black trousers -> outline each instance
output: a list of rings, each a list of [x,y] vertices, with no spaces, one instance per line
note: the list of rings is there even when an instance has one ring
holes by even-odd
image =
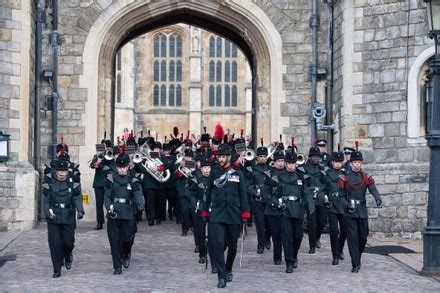
[[[186,197],[181,196],[179,197],[180,203],[180,210],[181,212],[180,217],[182,228],[182,232],[188,232],[190,225],[191,214],[189,206],[189,199]]]
[[[320,240],[321,235],[324,228],[327,222],[327,208],[324,206],[320,206],[316,205],[316,212],[312,215],[309,214],[311,213],[307,213],[307,230],[309,238],[309,243],[310,247],[316,247],[316,241]]]
[[[74,244],[75,224],[57,224],[49,222],[47,223],[48,231],[48,239],[50,252],[53,266],[54,272],[60,272],[63,264],[65,260],[69,260],[69,257],[73,250]]]
[[[347,243],[349,250],[352,262],[352,266],[361,266],[361,256],[365,248],[367,241],[368,233],[369,235],[368,219],[364,218],[359,218],[345,217],[344,219],[346,223],[347,233]]]
[[[282,246],[281,229],[280,218],[281,217],[268,215],[267,217],[268,217],[273,244],[273,258],[274,262],[277,261],[281,261],[282,257]]]
[[[265,223],[265,237],[266,243],[269,242],[270,244],[271,233],[268,217],[268,215],[264,215]]]
[[[302,241],[303,235],[303,219],[291,218],[284,216],[280,216],[281,231],[282,243],[284,251],[285,257],[286,266],[292,266],[294,261],[296,261],[298,256],[298,252]]]
[[[343,251],[344,245],[346,238],[346,230],[344,218],[343,214],[338,214],[329,212],[328,217],[330,233],[330,237],[331,247],[333,258],[336,258]]]
[[[265,243],[269,240],[267,239],[266,238],[266,224],[264,212],[265,208],[265,203],[260,202],[256,201],[251,201],[250,203],[251,207],[251,211],[254,217],[256,225],[257,238],[258,248],[264,248]]]
[[[193,231],[195,240],[195,244],[199,247],[199,257],[205,257],[207,254],[207,248],[205,244],[205,240],[206,236],[205,229],[206,223],[203,219],[200,212],[195,213],[195,211],[190,211],[192,212],[193,226]]]
[[[155,218],[158,220],[165,221],[166,219],[166,190],[164,189],[160,189],[155,191]]]
[[[240,225],[234,224],[215,223],[209,222],[209,232],[211,236],[213,252],[213,256],[218,272],[218,279],[225,279],[227,273],[233,272],[232,271],[233,264],[237,253],[237,246],[238,238],[240,230]],[[225,251],[225,245],[228,249],[227,255],[225,263],[224,255]]]
[[[112,219],[108,219],[107,224],[107,231],[111,249],[111,253],[113,262],[113,267],[114,269],[122,267],[122,258],[126,257],[130,254],[134,239],[134,233],[133,231],[134,227],[133,220]]]
[[[94,188],[95,192],[96,208],[97,222],[98,224],[102,224],[105,222],[104,215],[104,198],[105,188],[103,187],[98,187]]]
[[[179,213],[177,213],[177,202],[176,202],[178,197],[177,190],[176,188],[167,188],[166,191],[166,199],[168,202],[168,209],[167,211],[169,216],[179,217]]]
[[[143,193],[145,201],[145,210],[146,216],[149,221],[151,220],[155,220],[156,216],[155,211],[155,204],[156,192],[159,190],[145,188],[144,190],[143,188]]]

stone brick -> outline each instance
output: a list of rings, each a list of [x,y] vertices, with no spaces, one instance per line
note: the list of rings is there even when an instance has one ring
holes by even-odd
[[[385,123],[384,126],[384,135],[388,137],[393,136],[399,136],[400,134],[400,125],[397,123]],[[390,114],[390,121],[391,119],[391,113],[387,113]]]
[[[415,205],[414,204],[415,200],[414,193],[403,193],[402,196],[402,205],[407,206]]]
[[[368,136],[371,137],[383,137],[384,135],[384,125],[382,124],[372,124],[368,126]]]

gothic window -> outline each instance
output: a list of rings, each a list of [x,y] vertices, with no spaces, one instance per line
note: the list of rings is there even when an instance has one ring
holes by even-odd
[[[219,36],[212,35],[209,39],[209,68],[208,72],[209,78],[209,89],[208,98],[210,107],[237,107],[238,102],[237,93],[238,71],[237,59],[238,55],[238,49],[236,45],[229,41]]]
[[[182,102],[182,37],[179,35],[172,32],[168,33],[162,32],[154,36],[153,41],[153,94],[153,106],[160,107],[182,107]]]
[[[115,91],[116,95],[116,103],[121,103],[122,101],[122,61],[121,52],[119,51],[116,55],[116,70],[115,74],[116,78],[116,87]]]

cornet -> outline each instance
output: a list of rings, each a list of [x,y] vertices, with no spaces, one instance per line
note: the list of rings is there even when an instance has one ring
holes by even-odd
[[[175,164],[180,164],[184,158],[185,144],[182,144],[182,145],[178,147],[175,151],[177,153],[176,157],[176,161]]]
[[[305,164],[305,158],[304,154],[300,153],[298,153],[297,156],[297,163],[300,167],[301,166]]]
[[[113,160],[114,158],[114,154],[112,149],[111,148],[107,148],[104,154],[105,161],[106,160]]]

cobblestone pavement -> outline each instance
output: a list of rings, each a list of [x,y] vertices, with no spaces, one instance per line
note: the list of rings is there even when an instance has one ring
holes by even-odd
[[[191,233],[186,237],[180,236],[180,226],[166,221],[161,225],[151,227],[145,222],[141,222],[134,246],[131,266],[119,276],[114,276],[111,261],[110,250],[106,230],[94,231],[91,223],[81,223],[77,229],[73,264],[70,272],[63,269],[61,278],[53,279],[45,224],[32,231],[24,232],[12,243],[3,250],[0,255],[16,255],[16,260],[6,262],[0,269],[0,291],[74,291],[81,292],[96,291],[100,292],[109,291],[197,291],[216,290],[217,277],[211,274],[210,269],[206,271],[204,265],[198,263],[198,255],[194,253],[194,241]],[[440,282],[420,275],[389,257],[372,254],[364,254],[362,268],[359,274],[352,274],[347,248],[345,249],[346,259],[337,266],[331,266],[331,260],[328,235],[324,235],[321,242],[323,247],[313,255],[307,254],[308,247],[307,236],[304,237],[299,257],[299,265],[293,274],[285,274],[285,265],[275,266],[272,261],[272,250],[260,255],[256,255],[256,237],[254,228],[248,228],[249,232],[244,244],[242,267],[239,267],[239,253],[234,264],[234,281],[227,285],[226,289],[237,291],[261,291],[332,292],[336,291],[349,292],[440,292]]]

